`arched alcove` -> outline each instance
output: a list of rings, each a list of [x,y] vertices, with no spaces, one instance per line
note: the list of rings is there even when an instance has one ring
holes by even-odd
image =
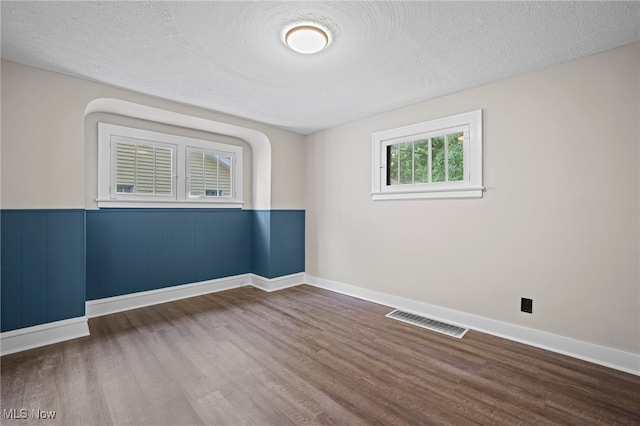
[[[110,98],[100,98],[90,101],[85,110],[85,116],[100,112],[118,114],[140,119],[161,123],[232,136],[245,140],[252,148],[252,204],[254,210],[269,210],[271,206],[271,145],[267,136],[258,131],[238,126],[207,119],[174,112],[121,100]]]

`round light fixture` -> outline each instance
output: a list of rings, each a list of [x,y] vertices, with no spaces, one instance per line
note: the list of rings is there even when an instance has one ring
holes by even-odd
[[[329,40],[328,34],[321,28],[307,24],[292,27],[285,35],[285,42],[291,49],[299,53],[306,54],[313,54],[318,52],[325,48],[328,44]]]

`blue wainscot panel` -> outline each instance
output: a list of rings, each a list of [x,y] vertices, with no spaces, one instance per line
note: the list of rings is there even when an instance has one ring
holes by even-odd
[[[252,211],[252,273],[264,277],[271,277],[271,250],[270,246],[271,238],[271,211]]]
[[[2,228],[1,244],[2,254],[1,288],[2,304],[2,332],[85,315],[85,210],[3,210],[1,214]]]
[[[273,210],[271,213],[271,277],[267,278],[273,278],[303,272],[305,271],[305,212],[301,210]]]
[[[301,210],[272,210],[268,211],[253,211],[252,244],[252,273],[267,278],[275,278],[305,271],[305,212]]]
[[[221,209],[102,209],[87,212],[87,299],[91,300],[232,276],[251,272],[251,250],[252,220],[250,211]]]
[[[274,278],[304,271],[305,256],[304,247],[305,212],[300,210],[255,211],[219,209],[103,209],[90,211],[78,210],[3,210],[1,220],[2,267],[1,274],[1,328],[2,332],[85,315],[85,301],[250,273],[273,279]]]

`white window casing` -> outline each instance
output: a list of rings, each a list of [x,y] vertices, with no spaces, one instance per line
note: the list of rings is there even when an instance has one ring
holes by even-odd
[[[380,200],[435,198],[481,198],[483,193],[482,122],[482,109],[394,129],[372,133],[372,200]],[[439,171],[434,170],[436,152],[441,163]],[[457,144],[458,159],[453,158]],[[462,166],[459,162],[459,153],[462,153]],[[405,167],[401,168],[402,160]],[[421,160],[415,160],[419,155]]]
[[[241,208],[243,203],[242,182],[243,151],[241,146],[203,140],[98,122],[98,207],[167,207]],[[196,186],[202,188],[198,196],[190,194],[189,184],[193,177]],[[198,154],[202,160],[199,170],[193,162]],[[190,163],[190,154],[194,160]]]

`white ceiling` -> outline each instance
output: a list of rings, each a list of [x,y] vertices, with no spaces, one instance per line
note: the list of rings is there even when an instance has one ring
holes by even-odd
[[[304,134],[413,103],[510,77],[640,40],[640,2],[325,2],[2,2],[2,58],[258,121]],[[320,23],[330,30],[332,40],[328,48],[317,55],[301,55],[288,50],[282,39],[282,31],[296,21]]]

